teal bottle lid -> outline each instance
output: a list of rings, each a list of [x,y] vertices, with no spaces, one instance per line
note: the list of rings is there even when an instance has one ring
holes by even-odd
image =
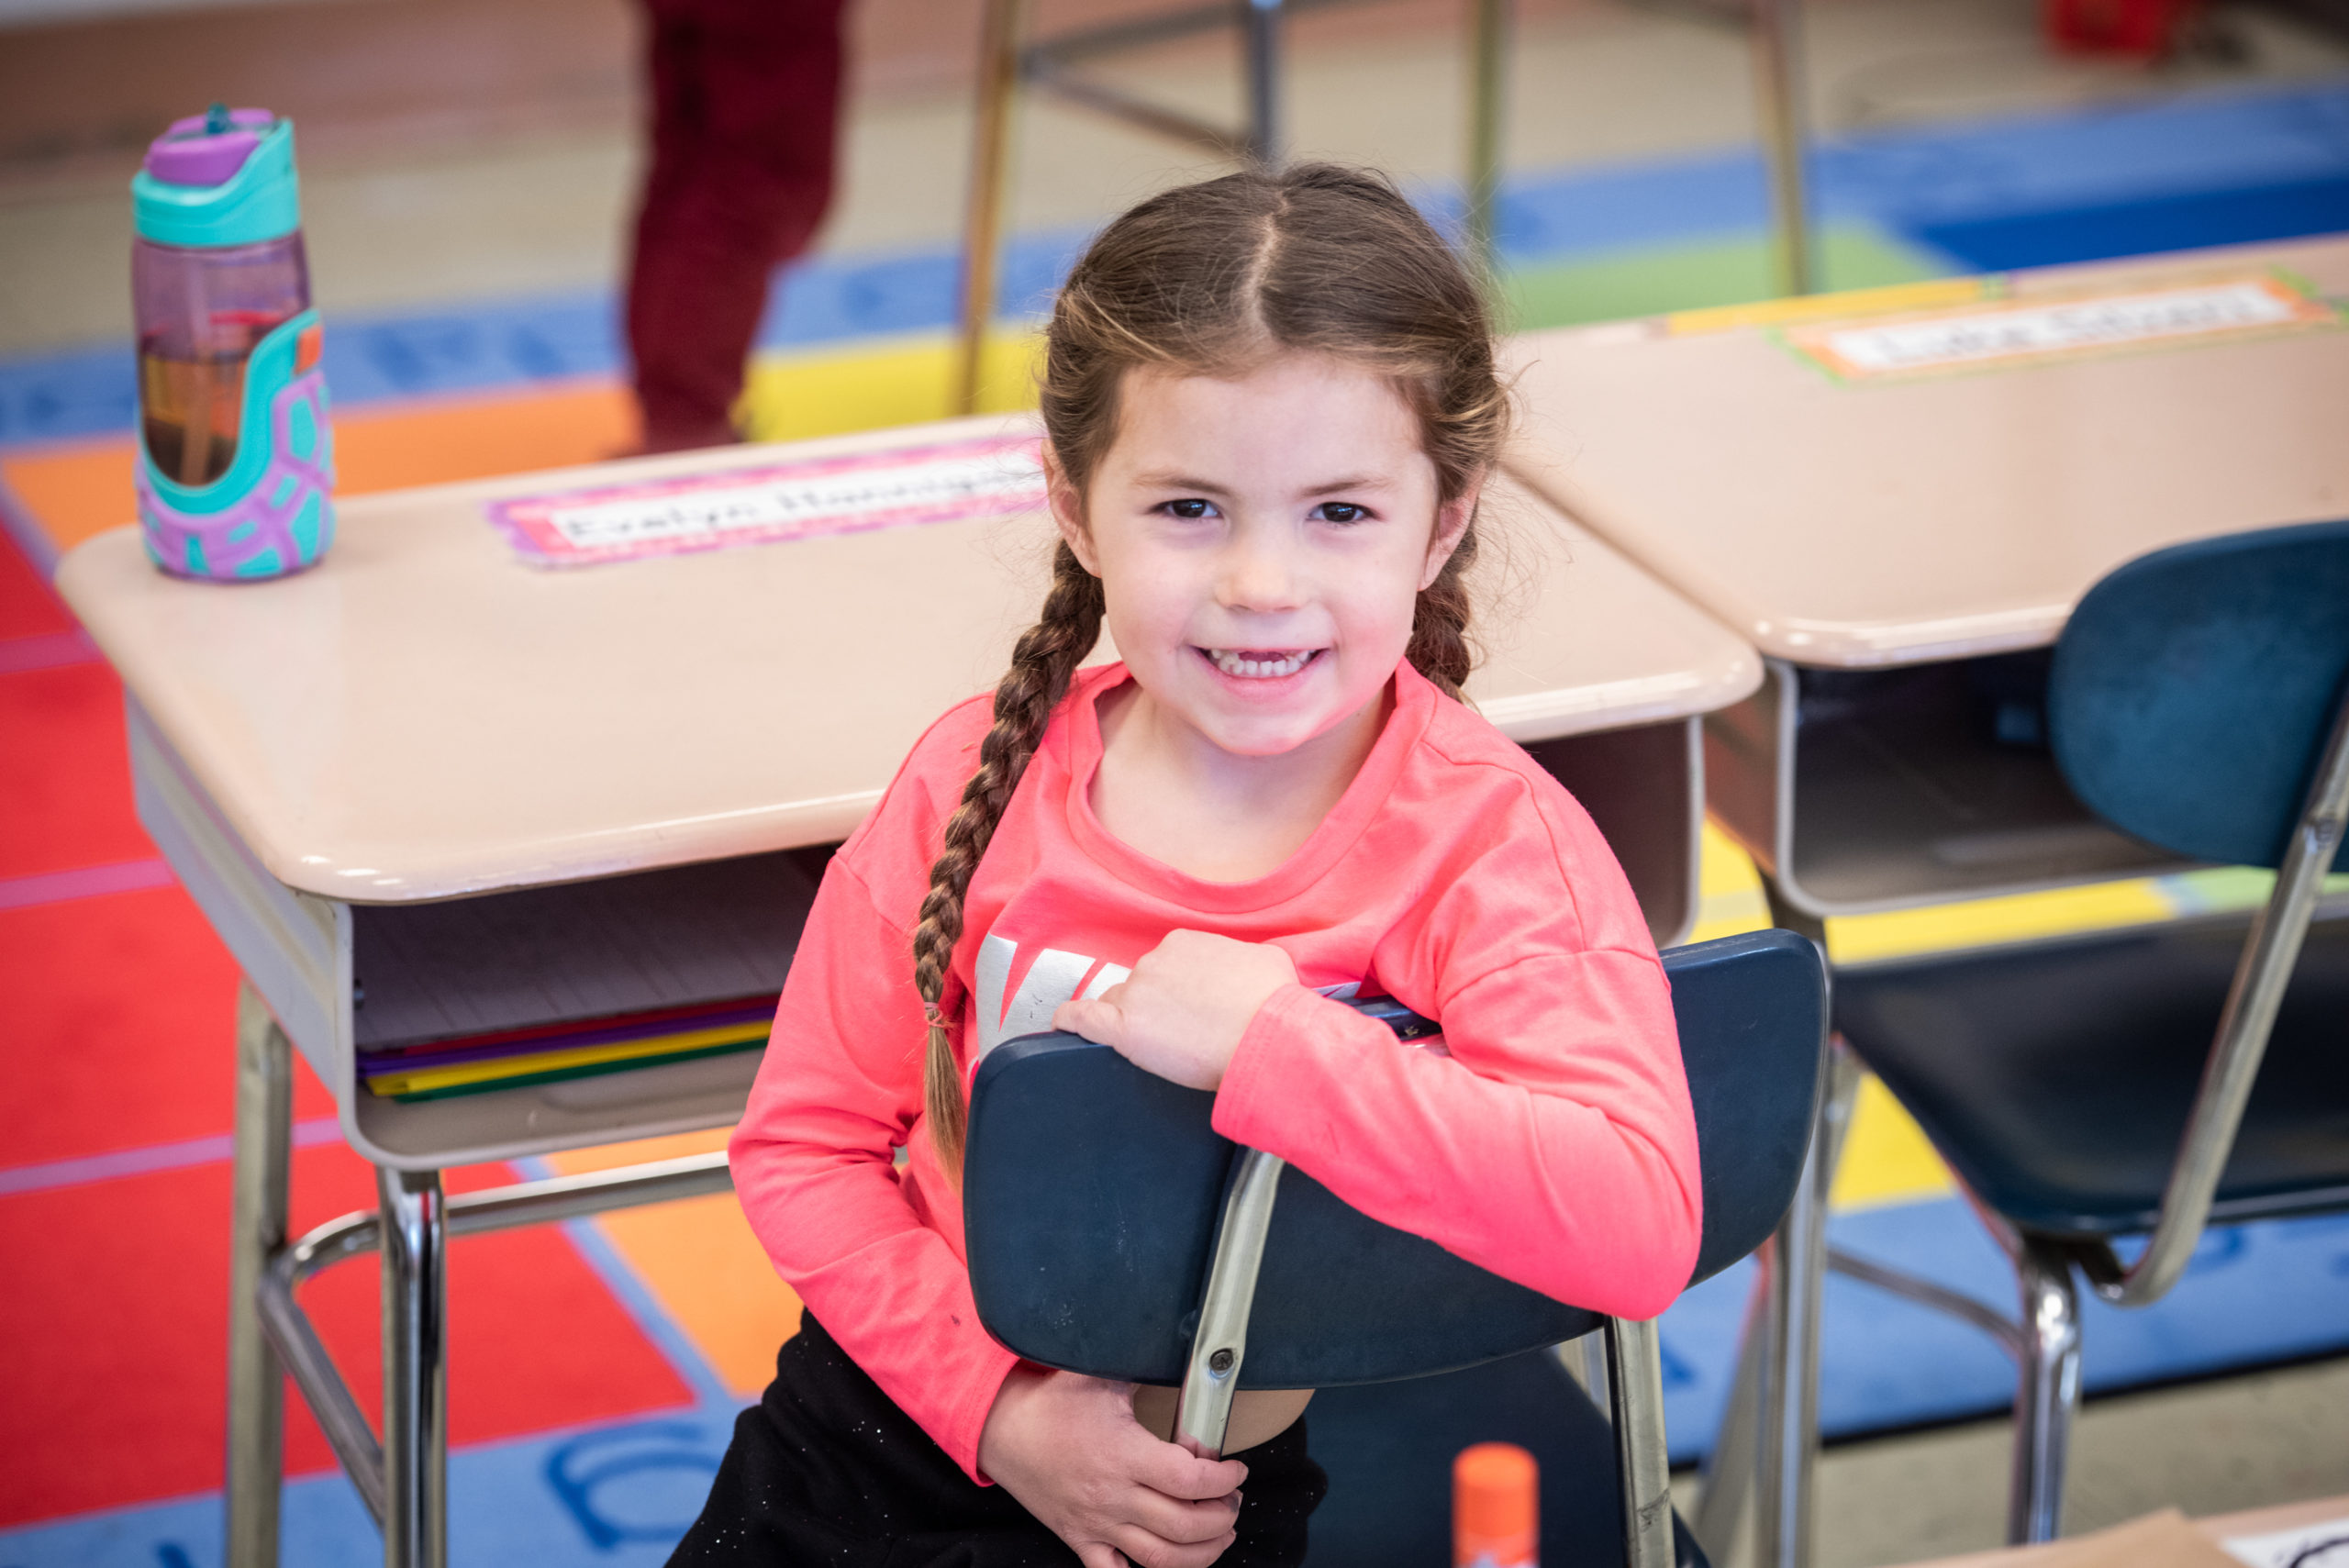
[[[293,123],[256,109],[229,110],[216,105],[208,114],[178,121],[150,146],[143,167],[132,181],[136,232],[153,243],[189,248],[221,248],[265,242],[293,233],[299,226],[299,191],[293,150]]]

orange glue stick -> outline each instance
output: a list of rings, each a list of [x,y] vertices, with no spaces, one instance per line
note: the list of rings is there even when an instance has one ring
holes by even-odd
[[[1532,1455],[1520,1446],[1504,1443],[1483,1443],[1463,1450],[1454,1463],[1454,1568],[1538,1568],[1538,1466]]]

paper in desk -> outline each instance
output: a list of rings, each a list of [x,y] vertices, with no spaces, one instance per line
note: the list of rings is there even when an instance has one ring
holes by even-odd
[[[788,853],[775,853],[418,906],[354,906],[355,1044],[362,1053],[418,1042],[568,1020],[608,1018],[779,992],[814,894],[814,884]]]
[[[996,436],[872,450],[507,499],[489,505],[489,517],[526,561],[543,566],[574,566],[925,524],[981,519],[1041,509],[1046,501],[1039,437]]]

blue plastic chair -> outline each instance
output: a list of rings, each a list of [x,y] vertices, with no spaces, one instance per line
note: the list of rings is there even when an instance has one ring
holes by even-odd
[[[1308,1414],[1312,1452],[1330,1475],[1330,1492],[1312,1519],[1312,1562],[1375,1566],[1447,1561],[1452,1458],[1475,1440],[1519,1441],[1542,1461],[1542,1562],[1549,1566],[1629,1562],[1639,1568],[1704,1561],[1670,1509],[1654,1325],[1620,1322],[1555,1302],[1353,1210],[1307,1174],[1221,1139],[1210,1127],[1211,1095],[1162,1081],[1071,1034],[1047,1034],[1006,1042],[982,1061],[974,1081],[963,1188],[969,1264],[980,1318],[1004,1345],[1042,1365],[1184,1390],[1178,1429],[1218,1452],[1231,1392],[1242,1388],[1319,1388]],[[1824,1043],[1824,973],[1815,947],[1788,932],[1765,931],[1675,950],[1664,956],[1698,1129],[1705,1210],[1701,1254],[1691,1284],[1726,1268],[1767,1238],[1789,1203],[1806,1152]],[[1550,1350],[1598,1329],[1608,1336],[1611,1412],[1603,1416]],[[1408,1038],[1432,1027],[1390,1004],[1368,1006]]]
[[[1915,1118],[1998,1232],[2018,1270],[2021,1320],[2001,1331],[2020,1363],[2010,1537],[2043,1540],[2058,1532],[2067,1434],[2080,1390],[2075,1269],[2109,1302],[2135,1307],[2159,1298],[2183,1273],[2206,1224],[2349,1207],[2349,918],[2315,918],[2349,811],[2349,521],[2236,535],[2165,550],[2120,567],[2085,596],[2056,646],[2048,691],[2048,742],[2076,795],[2109,823],[2163,849],[2204,861],[2279,868],[2273,896],[2254,917],[2200,920],[1837,971],[1834,1012],[1842,1035]],[[1965,1308],[1891,1270],[1838,1256],[1835,1267],[1932,1304]],[[2150,1232],[2149,1245],[2124,1267],[2111,1242]]]

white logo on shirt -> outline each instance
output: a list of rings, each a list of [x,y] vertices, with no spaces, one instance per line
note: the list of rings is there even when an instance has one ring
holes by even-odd
[[[1051,1030],[1059,1006],[1079,995],[1091,999],[1130,977],[1130,969],[1082,954],[1048,948],[1039,954],[1006,1006],[1006,994],[1018,953],[1017,942],[991,932],[983,940],[974,963],[976,1045],[971,1058],[974,1063],[1006,1040]],[[1325,995],[1346,1001],[1360,994],[1359,981],[1315,988]]]
[[[1087,973],[1099,967],[1090,984],[1084,985],[1083,995],[1091,998],[1130,976],[1130,969],[1081,954],[1046,948],[1030,967],[1007,1008],[1006,995],[1019,944],[990,932],[984,940],[974,965],[977,1045],[972,1058],[974,1062],[1006,1040],[1052,1029],[1052,1018],[1061,1004],[1075,997]]]

